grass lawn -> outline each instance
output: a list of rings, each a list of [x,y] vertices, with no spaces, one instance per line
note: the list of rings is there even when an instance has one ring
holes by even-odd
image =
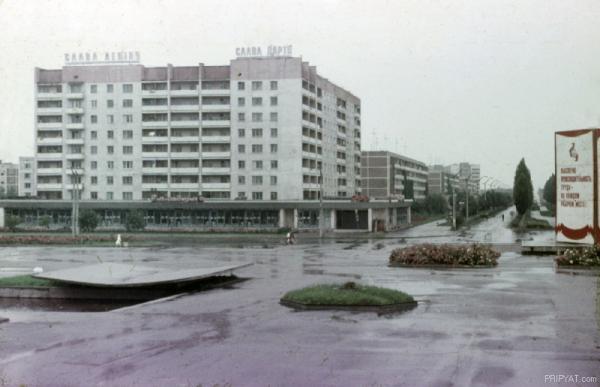
[[[294,302],[309,305],[332,305],[355,306],[380,306],[401,303],[410,303],[414,302],[413,297],[400,291],[372,286],[365,286],[351,283],[345,284],[330,284],[316,285],[297,290],[291,291],[285,294],[282,300]]]
[[[49,280],[36,278],[29,275],[20,275],[22,276],[17,276],[0,278],[0,287],[47,287],[55,285],[54,281]]]

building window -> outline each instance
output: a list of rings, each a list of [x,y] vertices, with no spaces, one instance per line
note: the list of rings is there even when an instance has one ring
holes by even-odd
[[[277,128],[271,128],[270,134],[271,132],[271,137],[274,138],[278,137],[278,132]]]
[[[111,99],[110,99],[106,101],[107,103],[107,108],[113,108],[114,106],[114,101]]]
[[[91,103],[91,107],[92,109],[96,109],[97,107],[97,100],[91,100],[90,103]]]
[[[132,185],[133,183],[133,177],[131,176],[124,176],[123,175],[122,180],[123,185]]]
[[[97,116],[95,115],[91,115],[90,118],[92,124],[96,124],[97,122]]]
[[[262,90],[262,81],[252,81],[252,90],[256,91],[261,90]]]
[[[270,115],[270,122],[277,122],[278,120],[278,113],[276,112],[271,112]]]
[[[271,163],[271,169],[278,169],[278,161],[276,160],[272,160]]]
[[[262,192],[252,192],[252,199],[255,200],[262,200],[263,198]]]
[[[114,161],[107,161],[107,168],[110,169],[114,169]]]
[[[273,90],[278,90],[278,82],[276,81],[270,81],[270,89]]]
[[[123,119],[125,123],[132,123],[133,121],[133,115],[131,114],[125,114],[124,116],[123,114]]]
[[[133,200],[133,193],[131,192],[123,192],[122,194],[123,200]]]
[[[245,184],[245,176],[238,176],[238,184],[243,185]]]
[[[124,99],[122,102],[122,106],[125,108],[129,108],[133,107],[133,100],[131,99]]]
[[[108,176],[107,175],[106,180],[107,185],[112,185],[114,184],[114,180],[113,176]]]
[[[114,115],[107,115],[107,123],[112,124],[114,123]]]
[[[109,139],[113,139],[114,137],[114,132],[113,130],[109,130],[108,132],[107,130],[107,138]]]
[[[272,144],[271,143],[270,148],[271,153],[277,153],[278,151],[278,145],[276,144]]]
[[[91,154],[97,154],[97,146],[93,145],[95,146],[91,146]]]
[[[278,194],[277,196],[277,192],[271,192],[270,195],[270,199],[273,200],[277,200]]]
[[[90,166],[90,167],[92,170],[96,170],[97,168],[97,161],[91,161]]]
[[[238,121],[240,122],[244,122],[245,120],[245,113],[238,113]]]
[[[96,200],[98,199],[98,193],[96,192],[91,192],[90,195],[91,199]]]
[[[252,137],[256,138],[258,137],[262,137],[263,132],[262,129],[263,128],[253,128],[252,131]]]
[[[252,106],[262,106],[262,98],[260,97],[253,97],[252,100]]]
[[[273,185],[277,185],[277,176],[270,176],[270,184]]]
[[[239,144],[238,147],[238,153],[245,153],[245,145],[243,144]]]
[[[123,154],[132,154],[133,152],[133,146],[123,146]]]
[[[131,84],[123,84],[122,87],[123,93],[132,93],[133,91],[133,85]]]
[[[238,130],[238,137],[242,138],[245,137],[245,129],[241,128],[239,129]]]
[[[131,130],[124,130],[123,133],[123,139],[132,139],[133,137],[133,131]]]
[[[106,195],[106,199],[109,200],[113,200],[113,192],[107,192]]]
[[[252,184],[255,185],[261,185],[263,184],[263,180],[262,176],[252,176]]]
[[[262,113],[260,113],[254,112],[256,113],[252,113],[252,121],[255,122],[262,122]]]
[[[133,167],[133,161],[123,161],[123,169],[132,169]]]
[[[278,104],[278,97],[274,96],[272,97],[270,97],[270,105],[273,106],[277,106]]]
[[[240,107],[244,107],[245,105],[245,98],[243,97],[238,97],[238,106]]]
[[[255,160],[254,162],[253,160],[254,168],[254,169],[261,170],[263,169],[263,161],[261,160]]]
[[[253,144],[252,147],[252,153],[262,153],[263,149],[263,148],[262,144]]]
[[[93,84],[94,85],[90,85],[90,93],[95,94],[97,93],[97,85]]]
[[[91,131],[90,134],[92,140],[97,139],[97,131]]]
[[[245,82],[241,81],[238,81],[238,90],[245,90]]]
[[[107,146],[107,154],[114,154],[114,146]]]
[[[238,163],[238,169],[245,169],[245,161],[243,160],[239,160]]]
[[[91,176],[91,181],[90,179],[91,185],[97,185],[97,180],[98,182],[97,176]]]
[[[114,88],[113,84],[107,84],[106,87],[107,93],[113,93],[114,89]]]

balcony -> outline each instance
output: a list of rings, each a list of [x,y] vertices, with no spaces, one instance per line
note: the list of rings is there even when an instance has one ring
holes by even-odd
[[[145,189],[168,189],[168,183],[144,183],[144,181],[142,184],[142,188]]]
[[[142,108],[142,112],[147,113],[166,113],[168,110],[168,105],[143,105]]]
[[[76,160],[85,158],[83,153],[69,153],[71,154],[66,154],[65,157],[68,160]]]
[[[169,168],[165,167],[141,167],[143,168],[143,172],[149,174],[166,174],[169,172]]]
[[[230,190],[232,184],[228,183],[202,183],[202,189],[205,190]]]
[[[38,107],[37,110],[37,114],[40,115],[62,115],[63,111],[61,107]]]
[[[66,174],[69,175],[78,175],[80,176],[84,174],[84,169],[82,168],[71,168],[67,167],[65,170]]]
[[[65,143],[68,145],[83,145],[84,143],[84,138],[82,137],[80,138],[67,138],[65,139]]]
[[[68,114],[84,114],[84,109],[81,107],[69,107],[65,109],[65,113]]]
[[[201,95],[204,96],[229,96],[230,94],[230,89],[202,89],[201,91]]]
[[[203,136],[202,139],[202,143],[230,143],[231,141],[231,137],[229,136]]]
[[[202,107],[202,111],[205,112],[228,112],[232,109],[230,104],[203,104]]]
[[[172,157],[170,158],[187,158],[198,159],[199,157],[199,151],[194,151],[192,152],[171,152],[170,156]]]
[[[171,167],[171,174],[199,174],[200,172],[200,168],[198,167]]]
[[[84,129],[84,123],[82,122],[78,122],[80,123],[67,123],[66,126],[67,129]]]
[[[45,175],[43,176],[52,175],[62,175],[63,171],[63,169],[61,168],[37,168],[36,171],[37,175]]]
[[[197,89],[183,89],[179,90],[171,89],[169,94],[173,97],[184,97],[189,96],[193,97],[199,95],[199,90]]]
[[[142,89],[142,96],[145,97],[164,97],[168,96],[168,91],[167,89],[159,90],[146,90]]]
[[[164,152],[142,152],[142,157],[145,158],[149,158],[153,159],[158,158],[167,158],[169,157],[169,153],[166,151]]]
[[[199,183],[171,183],[170,186],[171,189],[198,189],[199,187]]]
[[[72,93],[68,93],[64,96],[68,99],[83,99],[84,97],[84,93],[82,92],[70,92]]]
[[[164,136],[146,136],[142,137],[142,144],[164,144],[168,143],[169,139],[168,137]]]
[[[57,129],[57,130],[63,127],[63,123],[61,122],[39,122],[35,124],[38,129]]]
[[[36,98],[38,100],[59,100],[63,98],[63,94],[61,93],[37,93]]]
[[[63,153],[61,152],[57,152],[59,153],[37,153],[36,155],[36,159],[45,161],[46,160],[62,160],[63,156]]]
[[[61,137],[43,137],[45,138],[38,137],[35,142],[39,145],[62,145],[62,142],[63,138]]]
[[[173,112],[191,112],[198,113],[200,109],[199,105],[170,105],[170,110]]]
[[[84,185],[81,183],[77,184],[69,183],[65,185],[65,189],[68,190],[75,190],[79,189],[81,192],[84,188]]]
[[[171,136],[170,139],[171,143],[199,143],[201,137],[197,136]]]
[[[196,129],[199,125],[199,121],[197,120],[181,120],[177,121],[171,121],[171,127],[196,127]]]
[[[202,120],[202,126],[205,127],[228,127],[232,124],[230,120]]]
[[[231,174],[231,168],[229,167],[203,167],[202,170],[202,174],[205,175],[227,175]]]
[[[159,127],[165,127],[168,125],[168,121],[167,120],[163,120],[161,121],[142,121],[142,127],[146,128]]]
[[[231,152],[229,151],[215,152],[210,152],[202,151],[201,154],[202,159],[226,159],[231,157]]]
[[[38,183],[37,185],[37,189],[38,191],[45,190],[62,190],[62,183]]]

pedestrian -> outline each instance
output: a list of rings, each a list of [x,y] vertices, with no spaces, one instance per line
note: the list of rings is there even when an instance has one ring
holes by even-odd
[[[505,217],[504,219],[504,214],[502,214],[501,217],[502,217],[502,221],[504,221]]]

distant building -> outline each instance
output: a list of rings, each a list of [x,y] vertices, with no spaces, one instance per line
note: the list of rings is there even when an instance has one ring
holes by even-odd
[[[466,184],[468,184],[469,190],[471,193],[475,194],[479,193],[480,188],[480,181],[481,177],[480,166],[479,164],[473,164],[466,162],[462,162],[458,164],[454,164],[444,167],[444,171],[448,174],[457,177],[460,183],[461,189],[464,189]]]
[[[36,196],[35,185],[35,171],[34,167],[35,161],[34,157],[19,157],[18,188],[18,196],[23,197],[31,197]]]
[[[440,165],[429,166],[428,181],[428,194],[441,194],[447,196],[451,195],[452,189],[456,190],[456,191],[460,190],[460,183],[457,175],[451,174],[445,171],[444,166]]]
[[[4,163],[0,161],[0,197],[16,197],[18,194],[18,165],[13,163]]]
[[[425,163],[388,151],[363,151],[361,159],[361,171],[362,193],[370,197],[377,198],[398,198],[422,200],[426,197],[428,174],[428,169]]]

